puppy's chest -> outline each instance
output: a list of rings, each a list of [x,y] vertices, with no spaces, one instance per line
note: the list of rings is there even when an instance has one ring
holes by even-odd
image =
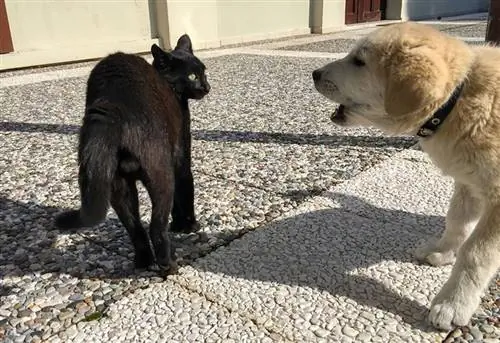
[[[447,144],[439,144],[442,142],[429,140],[422,140],[420,144],[422,148],[427,154],[435,166],[440,169],[443,174],[465,183],[473,182],[474,181],[469,179],[474,176],[470,173],[474,166],[467,165],[466,161],[460,152],[457,152],[453,145]]]

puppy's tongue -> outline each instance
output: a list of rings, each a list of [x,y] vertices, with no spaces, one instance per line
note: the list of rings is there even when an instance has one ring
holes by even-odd
[[[345,118],[345,106],[341,104],[340,104],[331,116],[331,120],[334,121],[344,120]]]

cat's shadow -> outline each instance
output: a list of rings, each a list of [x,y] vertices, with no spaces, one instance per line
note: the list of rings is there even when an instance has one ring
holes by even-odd
[[[333,195],[344,204],[340,207],[307,212],[269,223],[233,242],[226,248],[194,261],[191,266],[201,271],[227,275],[238,278],[313,288],[334,295],[341,295],[351,298],[359,304],[391,312],[405,322],[421,330],[430,330],[425,321],[427,307],[417,301],[409,299],[387,284],[356,271],[373,266],[384,261],[393,260],[399,263],[416,263],[411,253],[420,238],[428,240],[429,232],[419,234],[413,223],[400,228],[396,223],[386,225],[383,221],[370,221],[357,216],[345,209],[363,207],[363,211],[370,211],[372,218],[399,218],[405,223],[427,222],[441,228],[443,217],[421,215],[379,208],[353,197]],[[116,219],[110,219],[96,228],[73,232],[62,232],[53,228],[53,217],[63,209],[26,202],[22,203],[0,197],[0,220],[1,234],[4,239],[2,249],[3,255],[0,264],[0,275],[4,277],[47,272],[67,274],[83,279],[118,279],[139,277],[132,264],[132,251],[126,231]],[[185,249],[195,249],[193,244],[184,244],[181,239],[173,243]],[[71,238],[66,245],[60,235]],[[4,285],[2,293],[10,293],[8,287]]]

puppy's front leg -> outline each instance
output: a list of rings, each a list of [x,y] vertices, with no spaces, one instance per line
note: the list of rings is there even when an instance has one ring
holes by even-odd
[[[488,204],[476,228],[460,249],[450,277],[432,302],[429,317],[430,321],[435,327],[443,329],[450,329],[452,325],[466,325],[479,304],[482,293],[500,266],[500,201],[497,205]]]
[[[481,212],[481,201],[472,195],[469,188],[462,184],[455,182],[455,187],[446,218],[446,228],[439,241],[428,243],[416,250],[416,256],[419,260],[424,261],[434,266],[439,266],[453,263],[455,260],[455,254],[463,243],[474,229]]]

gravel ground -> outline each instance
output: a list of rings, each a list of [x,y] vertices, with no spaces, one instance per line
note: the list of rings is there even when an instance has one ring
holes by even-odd
[[[335,327],[334,313],[335,302],[330,303],[324,318],[314,320],[305,315],[314,327],[289,326],[291,332],[262,329],[267,326],[257,318],[233,317],[236,298],[213,303],[196,282],[188,292],[180,277],[165,283],[152,272],[138,273],[131,267],[132,249],[125,231],[111,211],[108,220],[98,227],[73,233],[61,232],[53,229],[52,220],[57,211],[78,205],[76,165],[76,135],[83,111],[85,77],[76,77],[0,89],[0,228],[0,337],[6,341],[75,340],[139,340],[138,328],[129,330],[129,336],[121,337],[120,330],[108,330],[107,326],[131,308],[162,313],[161,319],[145,318],[140,327],[146,334],[139,339],[166,341],[178,339],[173,332],[195,332],[211,341],[241,339],[268,341],[288,337],[315,337],[322,340],[339,327],[342,335],[363,340],[362,330],[348,320]],[[339,129],[327,120],[334,107],[314,90],[309,73],[329,60],[246,55],[242,54],[205,59],[212,91],[205,100],[192,103],[193,152],[196,187],[196,209],[203,230],[200,234],[172,236],[182,264],[192,264],[195,259],[197,268],[206,268],[205,255],[216,259],[226,251],[224,246],[257,227],[273,227],[271,223],[291,212],[332,185],[341,184],[413,144],[415,139],[383,137],[376,129]],[[498,327],[498,283],[494,284],[483,302],[484,315],[478,314],[473,324],[486,339],[497,333],[489,327]],[[414,330],[415,319],[403,313],[405,323],[394,331]],[[143,220],[148,221],[150,205],[142,187]],[[353,286],[345,285],[342,272],[338,284],[344,295],[354,294]],[[250,269],[274,262],[263,259],[248,259]],[[225,261],[242,261],[246,251],[243,247]],[[375,311],[386,312],[398,319],[397,315],[386,302]],[[359,299],[368,312],[372,304],[367,301],[374,294],[368,293]],[[460,337],[478,336],[477,330],[463,328]],[[284,287],[295,287],[278,275],[262,281],[284,281]],[[225,272],[232,264],[221,266],[216,263],[210,271]],[[299,246],[281,246],[282,252],[293,250],[306,254]],[[329,233],[321,230],[319,240],[325,233],[336,245],[335,230]],[[4,78],[27,73],[27,70],[0,74]],[[286,228],[292,224],[285,221],[277,233],[286,236]],[[133,327],[134,322],[116,320],[115,325]],[[200,306],[213,314],[206,319],[198,310]],[[269,236],[263,235],[256,243],[264,247]],[[328,251],[322,249],[315,258],[320,261]],[[317,239],[297,233],[302,240]],[[90,65],[84,63],[67,66],[73,68]],[[278,315],[275,323],[286,325]],[[201,300],[191,293],[202,292]],[[334,52],[343,44],[352,44],[346,38]],[[394,254],[406,254],[401,250],[395,249]],[[316,299],[306,295],[303,301]],[[390,275],[382,282],[390,282]],[[245,306],[245,298],[238,306]],[[193,268],[184,270],[189,275]]]
[[[385,139],[375,130],[340,130],[329,123],[328,115],[332,108],[313,89],[309,74],[315,65],[324,62],[311,59],[297,61],[291,58],[236,55],[206,60],[213,91],[206,100],[192,103],[194,144],[193,149],[196,190],[196,208],[203,231],[201,235],[175,236],[174,243],[182,263],[188,263],[247,232],[288,212],[333,183],[345,180],[412,144],[412,139],[399,138]],[[111,210],[108,221],[98,227],[70,233],[53,230],[52,219],[58,211],[78,205],[76,153],[77,132],[83,110],[85,77],[75,77],[0,89],[1,124],[0,131],[4,143],[0,148],[1,182],[0,186],[1,264],[0,299],[0,336],[19,341],[57,336],[64,340],[75,324],[102,316],[112,304],[131,293],[159,281],[150,273],[136,275],[132,265],[132,249],[127,235]],[[149,201],[142,187],[143,220],[148,221],[150,210]],[[306,103],[293,94],[306,94],[310,101]]]
[[[354,46],[357,39],[350,39],[338,38],[340,39],[335,39],[305,44],[296,45],[279,48],[279,50],[308,51],[338,53],[343,52],[348,53]],[[465,24],[461,25],[453,24],[427,24],[450,35],[464,37],[479,37],[484,38],[486,33],[486,23],[480,23],[478,24]],[[467,42],[468,44],[475,45],[484,44],[484,42]]]
[[[343,52],[347,53],[353,48],[357,40],[355,39],[334,39],[332,40],[324,41],[293,46],[284,47],[280,50],[292,50],[305,51],[328,52]]]
[[[486,34],[486,29],[487,23],[480,23],[478,24],[474,24],[458,25],[446,27],[441,28],[440,26],[436,26],[437,28],[446,33],[451,35],[463,37],[480,37],[484,38]]]

